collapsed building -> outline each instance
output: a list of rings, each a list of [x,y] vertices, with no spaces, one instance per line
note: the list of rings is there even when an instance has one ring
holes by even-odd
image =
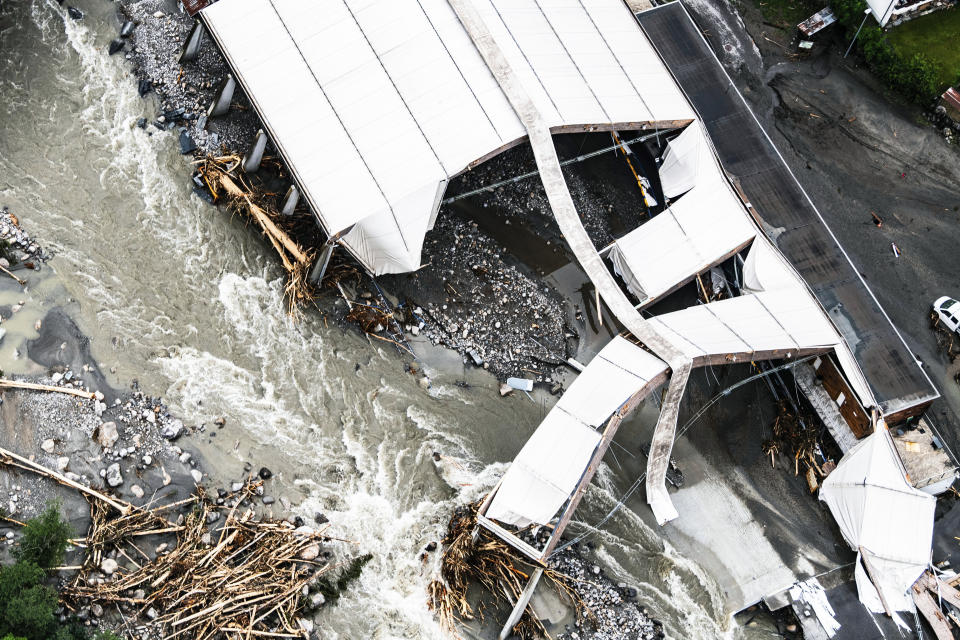
[[[798,382],[845,455],[821,492],[858,558],[857,582],[864,605],[890,614],[913,607],[905,592],[926,567],[933,521],[931,496],[952,484],[954,470],[949,458],[913,460],[895,445],[887,427],[918,418],[939,394],[723,69],[681,3],[634,12],[620,0],[507,2],[503,0],[336,1],[321,4],[288,0],[222,0],[198,12],[200,23],[215,41],[232,70],[210,112],[228,108],[234,87],[242,88],[264,126],[244,164],[254,170],[268,138],[280,153],[293,180],[287,201],[303,197],[328,239],[313,274],[320,279],[335,247],[348,252],[373,275],[419,270],[424,239],[434,224],[449,181],[513,146],[529,143],[555,220],[580,268],[624,330],[595,355],[548,414],[481,506],[478,523],[541,567],[553,553],[622,421],[656,389],[665,387],[646,470],[646,498],[660,526],[690,515],[676,510],[666,484],[680,406],[691,371],[698,367],[768,361],[795,362]],[[607,247],[596,247],[587,233],[565,181],[552,136],[597,131],[653,131],[669,140],[657,168],[666,208]],[[649,317],[644,310],[738,255],[737,295]],[[758,575],[729,602],[733,611],[761,600],[784,600],[803,576],[748,566]],[[875,516],[892,493],[916,526],[878,539]],[[538,567],[504,629],[506,634],[522,613],[543,571]],[[544,526],[552,533],[542,548],[523,541],[519,529]],[[896,561],[890,546],[911,551]],[[202,32],[199,26],[187,43],[194,47]],[[927,465],[913,475],[908,465]]]

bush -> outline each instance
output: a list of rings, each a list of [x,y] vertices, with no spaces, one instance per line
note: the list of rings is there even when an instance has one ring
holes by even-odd
[[[39,516],[28,521],[24,528],[19,547],[15,554],[18,560],[31,562],[43,568],[48,569],[58,565],[63,561],[67,544],[72,534],[71,526],[61,518],[59,504],[55,503],[48,506],[46,510]]]
[[[14,565],[0,566],[0,639],[5,640],[87,640],[88,635],[82,625],[70,622],[61,625],[55,614],[58,601],[57,592],[46,584],[47,576],[45,570],[62,562],[71,532],[69,525],[61,519],[58,504],[52,504],[38,517],[27,522],[20,545],[15,554],[17,561]],[[109,635],[102,640],[111,640]]]

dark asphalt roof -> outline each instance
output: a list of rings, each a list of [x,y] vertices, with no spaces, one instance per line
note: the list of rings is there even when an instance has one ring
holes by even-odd
[[[930,402],[939,395],[909,349],[744,101],[682,4],[676,1],[636,15],[641,26],[697,112],[711,138],[725,172],[748,199],[765,232],[805,280],[851,348],[885,416]]]

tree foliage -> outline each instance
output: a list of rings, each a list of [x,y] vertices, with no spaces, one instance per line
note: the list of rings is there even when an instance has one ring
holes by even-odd
[[[933,100],[940,92],[937,69],[934,63],[924,55],[917,53],[910,57],[902,56],[888,41],[883,30],[869,19],[861,30],[856,43],[857,50],[862,54],[872,72],[889,87],[910,100],[924,105]],[[839,22],[845,28],[847,39],[853,38],[862,22],[867,5],[865,0],[831,0],[831,6]]]
[[[63,520],[60,513],[59,504],[55,503],[48,506],[46,510],[39,516],[30,520],[24,528],[19,547],[14,554],[17,560],[31,562],[43,568],[48,569],[60,564],[63,560],[68,542],[73,532],[69,524]]]
[[[58,602],[57,592],[49,585],[46,570],[62,563],[67,545],[72,532],[69,526],[62,518],[57,504],[52,504],[39,516],[28,521],[24,528],[19,548],[15,552],[16,562],[11,565],[0,566],[0,640],[87,640],[89,635],[85,628],[74,620],[61,623],[56,613]],[[120,640],[111,632],[102,632],[96,636],[95,640]]]

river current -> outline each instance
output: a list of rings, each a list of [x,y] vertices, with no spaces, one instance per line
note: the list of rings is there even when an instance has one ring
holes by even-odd
[[[320,633],[327,638],[445,638],[426,605],[425,587],[436,573],[435,557],[423,563],[419,556],[426,542],[440,539],[454,506],[477,498],[494,483],[542,417],[544,407],[523,397],[500,398],[494,378],[474,372],[468,389],[454,384],[465,375],[451,366],[428,366],[434,384],[427,391],[405,372],[397,352],[327,323],[313,310],[297,323],[285,314],[282,271],[270,249],[253,230],[191,194],[188,161],[178,154],[175,132],[149,134],[135,125],[139,117],[152,118],[156,105],[139,97],[127,61],[105,51],[117,30],[116,6],[106,0],[82,2],[83,20],[73,20],[56,0],[17,0],[0,3],[0,205],[10,206],[26,230],[55,255],[27,292],[25,310],[3,325],[11,332],[0,345],[0,368],[8,372],[35,373],[23,351],[44,309],[64,307],[91,341],[92,353],[115,387],[128,387],[135,378],[146,393],[161,396],[187,424],[208,423],[223,415],[228,425],[214,438],[193,438],[215,479],[238,478],[244,461],[273,468],[289,498],[308,519],[317,511],[327,514],[348,552],[373,554],[358,580],[320,618]],[[688,560],[678,556],[636,515],[623,509],[592,536],[597,555],[615,579],[638,587],[641,601],[674,638],[740,637],[743,632],[724,620],[717,588]],[[632,480],[604,466],[578,515],[591,522],[608,511]],[[439,467],[432,461],[435,450],[446,457]]]

